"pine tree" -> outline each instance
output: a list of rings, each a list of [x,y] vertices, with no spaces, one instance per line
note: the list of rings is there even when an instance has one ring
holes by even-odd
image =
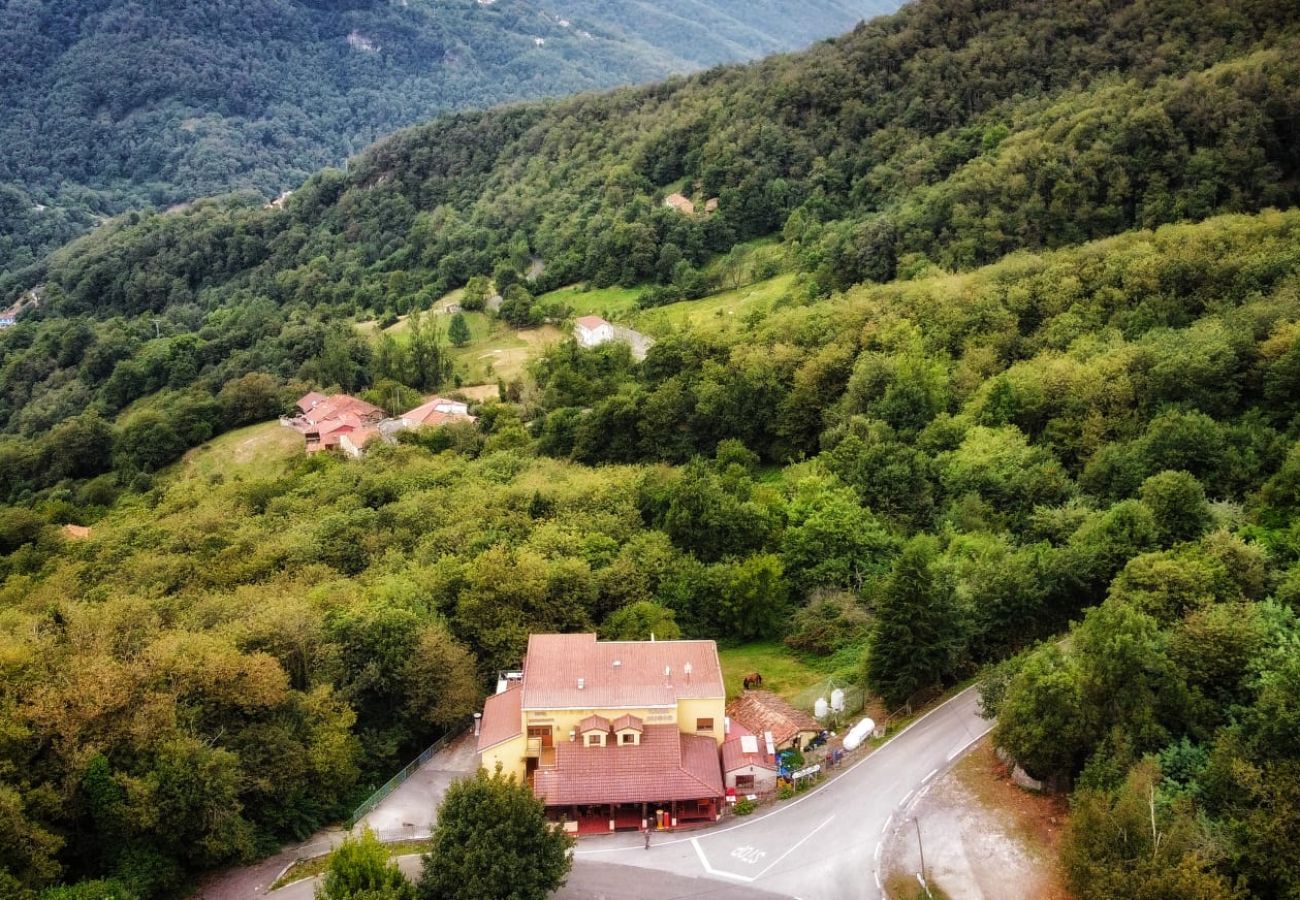
[[[938,685],[956,670],[964,644],[964,625],[951,580],[936,567],[937,545],[932,537],[923,535],[915,538],[906,545],[895,563],[876,608],[876,621],[869,641],[866,662],[867,681],[891,707],[901,705],[922,689]]]
[[[451,317],[449,325],[448,336],[452,344],[457,347],[462,347],[469,343],[471,336],[467,321],[462,313],[458,312]]]

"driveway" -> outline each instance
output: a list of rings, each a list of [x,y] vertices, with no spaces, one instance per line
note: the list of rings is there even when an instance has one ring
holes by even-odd
[[[467,732],[443,748],[357,824],[356,832],[367,825],[385,842],[428,837],[436,821],[436,810],[449,784],[454,780],[474,772],[476,768],[475,739],[472,732]],[[283,848],[278,854],[246,867],[230,869],[207,878],[193,895],[198,900],[247,900],[267,895],[271,885],[285,868],[296,860],[321,855],[343,840],[347,833],[340,829],[330,829],[319,832],[306,841]],[[284,896],[283,891],[276,891],[274,897]]]

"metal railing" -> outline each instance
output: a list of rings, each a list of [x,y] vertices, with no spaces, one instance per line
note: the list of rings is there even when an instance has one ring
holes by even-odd
[[[372,811],[408,779],[416,771],[453,740],[462,735],[470,723],[468,719],[453,726],[449,730],[404,767],[353,811],[346,823],[346,829],[350,831],[358,822]]]

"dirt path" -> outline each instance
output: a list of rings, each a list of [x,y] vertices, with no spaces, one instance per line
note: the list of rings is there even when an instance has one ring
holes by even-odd
[[[920,846],[924,848],[926,877],[932,885],[954,900],[1069,900],[1058,866],[1058,844],[1068,807],[1063,797],[1038,795],[1021,789],[1011,782],[1005,767],[998,761],[987,738],[975,746],[948,774],[936,779],[892,829],[884,851],[886,882],[891,898],[924,897],[915,874],[921,871]]]

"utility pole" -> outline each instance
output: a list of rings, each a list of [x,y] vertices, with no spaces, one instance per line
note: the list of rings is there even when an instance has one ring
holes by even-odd
[[[918,877],[926,893],[927,898],[931,896],[925,874],[926,869],[924,857],[923,843],[919,826],[919,821],[915,816],[912,819],[916,832],[921,865],[921,872]]]

